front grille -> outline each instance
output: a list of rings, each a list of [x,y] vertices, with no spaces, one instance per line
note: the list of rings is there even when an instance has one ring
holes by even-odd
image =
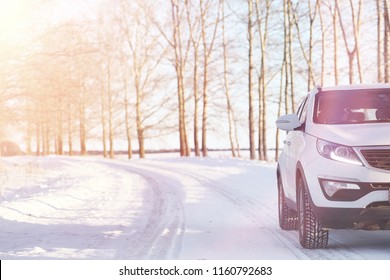
[[[361,152],[368,164],[373,167],[376,168],[390,171],[390,149],[362,149]]]

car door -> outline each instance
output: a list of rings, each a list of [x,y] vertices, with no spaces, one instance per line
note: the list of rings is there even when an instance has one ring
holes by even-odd
[[[296,130],[288,132],[286,136],[285,142],[286,166],[286,177],[283,181],[285,188],[285,196],[295,202],[296,194],[296,170],[297,162],[302,151],[305,145],[304,136],[304,126],[306,118],[308,96],[306,96],[299,106],[297,113],[299,119],[302,124],[302,127]]]

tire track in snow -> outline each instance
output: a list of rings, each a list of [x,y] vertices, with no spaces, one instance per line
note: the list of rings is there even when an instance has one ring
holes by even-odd
[[[359,252],[337,240],[330,238],[330,241],[337,244],[337,248],[331,246],[325,249],[311,250],[302,248],[299,243],[297,231],[282,231],[276,223],[277,219],[275,215],[274,209],[270,209],[267,205],[261,204],[251,198],[243,196],[228,190],[226,186],[194,172],[178,169],[173,170],[161,166],[147,165],[155,169],[158,169],[190,177],[196,180],[203,185],[205,185],[217,193],[223,196],[230,201],[241,211],[245,214],[250,216],[254,222],[268,232],[275,238],[298,259],[343,259],[347,260],[356,259],[366,259]],[[274,224],[277,226],[277,230],[268,227],[269,224]]]
[[[264,211],[265,207],[258,209],[260,211],[253,211],[253,207],[254,205],[251,200],[244,199],[239,197],[234,193],[228,190],[220,184],[196,173],[176,169],[173,171],[170,169],[159,166],[158,167],[152,166],[155,168],[162,170],[166,172],[173,172],[177,175],[178,174],[189,177],[199,182],[201,185],[206,186],[214,192],[228,200],[244,214],[244,216],[250,217],[252,221],[263,229],[269,232],[270,236],[277,238],[296,258],[300,259],[305,258],[304,254],[297,252],[297,248],[292,244],[295,240],[290,236],[284,236],[268,228],[267,226],[271,220],[268,215],[259,215]],[[269,209],[266,209],[268,214],[270,213]],[[260,206],[255,205],[256,209]],[[266,221],[268,223],[263,223],[262,221]]]
[[[179,190],[180,186],[175,182],[161,175],[155,173],[151,174],[143,169],[132,166],[126,163],[116,162],[104,162],[104,164],[111,168],[117,169],[119,168],[125,171],[137,174],[143,178],[147,183],[151,197],[149,199],[151,207],[147,212],[142,214],[143,217],[148,216],[143,228],[135,229],[129,243],[129,254],[126,254],[128,259],[129,256],[134,259],[179,259],[185,227],[185,220],[183,207],[181,197]]]
[[[358,252],[338,241],[333,240],[337,242],[339,247],[334,248],[330,247],[322,250],[311,250],[302,248],[299,243],[297,231],[282,231],[277,224],[277,230],[269,228],[265,225],[265,230],[269,231],[276,238],[293,254],[299,259],[303,259],[307,258],[312,259],[347,259],[345,260],[356,259],[359,255],[358,259],[362,258]],[[266,205],[262,205],[247,197],[241,197],[227,189],[227,187],[219,183],[217,183],[206,178],[193,173],[187,173],[192,176],[196,177],[213,188],[213,190],[218,192],[237,204],[241,210],[249,214],[259,224],[264,224],[260,222],[265,220],[267,225],[272,224],[276,224],[275,222],[277,218],[274,211]],[[252,210],[256,208],[256,211]]]
[[[116,258],[121,259],[179,259],[185,231],[185,215],[180,190],[185,184],[181,183],[181,179],[189,178],[213,191],[220,197],[227,199],[237,210],[250,219],[280,243],[282,248],[287,250],[298,259],[362,259],[366,257],[338,240],[330,239],[335,244],[327,249],[317,250],[309,250],[301,248],[298,241],[298,233],[294,231],[281,231],[277,223],[277,214],[274,208],[267,204],[263,204],[257,199],[248,195],[235,192],[229,189],[226,183],[221,183],[192,171],[178,167],[165,166],[158,162],[141,161],[133,162],[117,162],[105,160],[92,161],[92,163],[102,165],[114,170],[120,170],[137,174],[145,180],[148,188],[149,202],[150,207],[144,207],[141,219],[145,216],[145,221],[138,223],[129,234],[124,246],[128,247],[128,251],[124,248],[118,252]]]

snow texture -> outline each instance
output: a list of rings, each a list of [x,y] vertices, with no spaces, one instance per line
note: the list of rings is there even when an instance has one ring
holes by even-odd
[[[390,234],[387,230],[374,232],[338,230],[330,232],[329,248],[321,250],[308,250],[300,248],[297,231],[282,231],[278,224],[275,164],[229,158],[221,156],[213,158],[189,158],[157,157],[145,160],[110,160],[94,157],[65,157],[51,156],[38,158],[28,157],[2,158],[0,162],[0,259],[117,259],[130,260],[167,259],[171,260],[212,259],[226,260],[249,259],[287,260],[294,259],[390,259]]]

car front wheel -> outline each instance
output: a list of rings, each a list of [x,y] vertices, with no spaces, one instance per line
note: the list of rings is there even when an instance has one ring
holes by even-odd
[[[303,247],[308,249],[323,248],[327,247],[328,241],[328,231],[322,229],[321,222],[316,217],[312,209],[309,199],[307,191],[301,177],[298,182],[298,207],[299,229],[299,237],[300,243]]]

